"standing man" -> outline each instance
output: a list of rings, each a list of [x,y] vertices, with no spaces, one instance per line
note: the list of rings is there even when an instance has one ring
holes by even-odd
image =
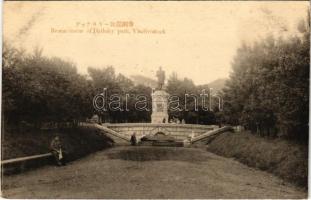
[[[64,157],[64,153],[63,151],[61,142],[59,136],[56,136],[51,142],[50,147],[51,151],[54,156],[56,163],[59,166],[66,165],[65,159]]]
[[[134,132],[131,137],[130,142],[131,140],[131,145],[134,146],[136,146],[137,142],[136,135],[136,133]]]

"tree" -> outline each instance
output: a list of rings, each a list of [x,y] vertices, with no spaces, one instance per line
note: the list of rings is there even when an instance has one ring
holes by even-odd
[[[11,47],[8,47],[3,51],[5,62],[3,62],[3,103],[5,123],[10,124],[18,124],[23,121],[32,124],[36,127],[40,127],[42,123],[49,122],[54,122],[60,124],[64,122],[70,122],[74,124],[90,115],[91,107],[91,97],[89,88],[90,84],[84,76],[78,74],[75,64],[58,58],[48,58],[43,56],[40,50],[31,55],[20,54],[18,50]]]
[[[226,122],[236,125],[241,124],[247,128],[262,135],[270,135],[274,136],[277,132],[288,137],[302,140],[307,138],[308,134],[309,87],[309,42],[310,31],[309,24],[302,20],[298,25],[297,29],[300,31],[300,35],[296,35],[285,38],[281,37],[277,39],[270,35],[261,41],[250,45],[242,44],[238,50],[232,64],[233,71],[224,91],[224,116],[227,116]]]

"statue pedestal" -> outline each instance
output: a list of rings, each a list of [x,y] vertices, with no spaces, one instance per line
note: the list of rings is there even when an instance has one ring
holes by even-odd
[[[151,123],[168,123],[168,100],[169,94],[163,90],[156,90],[156,91],[152,93],[152,108]]]

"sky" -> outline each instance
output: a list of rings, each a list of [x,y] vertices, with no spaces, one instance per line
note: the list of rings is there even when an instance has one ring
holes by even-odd
[[[229,77],[232,62],[237,49],[242,42],[251,43],[264,37],[268,34],[280,35],[285,37],[289,35],[295,34],[295,27],[299,19],[305,19],[309,6],[309,1],[276,1],[266,2],[252,1],[248,2],[236,1],[197,1],[193,2],[159,1],[140,2],[134,1],[92,1],[48,2],[32,1],[24,2],[4,1],[3,29],[4,41],[18,48],[23,48],[29,53],[38,47],[43,49],[43,55],[50,57],[57,56],[75,63],[80,73],[86,74],[88,66],[102,68],[113,65],[117,73],[121,73],[127,76],[134,75],[143,75],[155,79],[156,70],[161,66],[167,77],[174,71],[180,78],[187,77],[193,80],[197,84],[205,84],[217,79]],[[116,24],[126,25],[122,27],[115,27]],[[94,29],[102,32],[94,33]]]

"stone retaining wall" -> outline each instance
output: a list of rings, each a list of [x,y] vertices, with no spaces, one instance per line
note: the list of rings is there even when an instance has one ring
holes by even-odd
[[[185,124],[167,124],[163,123],[159,124],[143,123],[124,123],[120,124],[101,124],[104,126],[115,131],[124,135],[127,135],[129,138],[135,132],[138,139],[146,135],[153,135],[160,132],[165,134],[182,140],[187,139],[192,135],[195,137],[205,133],[208,131],[218,128],[218,126],[214,125],[207,125]]]

